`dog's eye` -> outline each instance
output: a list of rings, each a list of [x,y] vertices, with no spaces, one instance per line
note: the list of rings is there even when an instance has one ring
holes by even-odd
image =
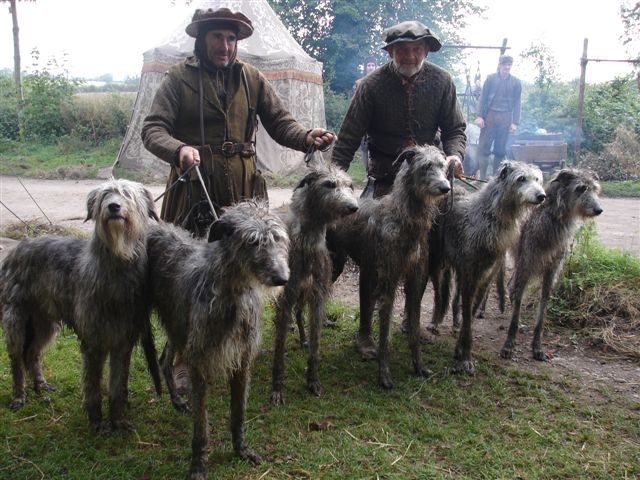
[[[578,192],[580,194],[584,193],[587,189],[587,186],[585,185],[580,185],[576,187],[576,192]]]
[[[520,182],[524,182],[526,181],[526,177],[525,176],[522,176],[518,177],[517,181]]]
[[[334,189],[336,188],[336,183],[335,181],[327,180],[322,183],[323,188]]]

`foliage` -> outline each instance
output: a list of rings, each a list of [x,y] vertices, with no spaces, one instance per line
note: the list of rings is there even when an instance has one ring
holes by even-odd
[[[325,115],[327,127],[329,130],[338,133],[349,105],[349,96],[345,93],[336,93],[325,85],[324,90]]]
[[[392,329],[390,361],[397,387],[385,392],[376,385],[377,362],[362,362],[351,346],[358,326],[352,309],[336,302],[329,305],[329,315],[337,320],[337,328],[323,330],[321,374],[324,390],[322,397],[311,396],[305,387],[306,350],[300,348],[294,334],[287,338],[285,390],[287,404],[275,407],[269,404],[273,337],[272,309],[265,321],[264,349],[254,365],[245,426],[247,443],[263,456],[264,464],[254,467],[233,454],[228,426],[229,404],[228,382],[220,378],[212,380],[207,400],[211,435],[209,460],[210,478],[239,479],[345,478],[444,479],[461,480],[511,478],[596,480],[634,478],[640,473],[639,426],[640,418],[637,406],[620,394],[595,390],[571,376],[551,377],[549,365],[539,363],[528,369],[519,363],[501,361],[496,353],[476,352],[479,363],[475,377],[450,373],[454,339],[444,336],[422,348],[425,362],[435,373],[429,380],[412,376],[406,339],[395,322]],[[160,398],[155,397],[141,351],[136,349],[132,358],[128,413],[136,429],[131,434],[90,432],[82,406],[80,354],[77,337],[65,328],[44,356],[46,377],[59,388],[54,393],[37,395],[29,387],[26,405],[16,413],[7,409],[11,393],[10,368],[5,348],[0,348],[0,436],[8,440],[1,445],[0,470],[6,478],[21,480],[36,478],[94,479],[184,479],[189,467],[192,415],[175,412],[166,393]],[[156,328],[156,343],[162,346],[165,335]]]
[[[18,100],[15,89],[15,83],[11,77],[4,75],[0,75],[0,138],[11,139],[16,140],[19,136],[18,111]]]
[[[603,196],[609,197],[632,198],[640,198],[640,181],[602,181],[601,184]]]
[[[640,95],[637,84],[631,76],[618,78],[602,84],[589,85],[585,93],[584,116],[584,145],[586,149],[595,152],[601,151],[604,145],[613,141],[618,125],[624,125],[636,134],[640,136]]]
[[[388,55],[381,50],[383,29],[409,18],[418,20],[429,26],[444,43],[457,44],[460,39],[458,32],[463,30],[469,17],[480,13],[483,9],[466,0],[428,2],[424,0],[413,1],[407,0],[303,0],[270,0],[271,5],[294,37],[306,51],[323,63],[324,77],[332,90],[338,93],[347,93],[361,73],[359,67],[367,56],[374,55],[381,64]],[[430,55],[429,59],[443,66],[455,67],[461,57],[460,50],[444,48],[440,53]]]
[[[620,11],[624,32],[622,36],[623,43],[627,48],[630,55],[636,58],[640,57],[640,1],[636,1],[635,3],[631,2],[627,4],[623,3],[620,8]]]
[[[39,52],[35,49],[32,53],[34,64],[33,72],[24,77],[23,83],[24,93],[23,124],[24,131],[20,133],[24,138],[30,140],[38,139],[42,141],[51,141],[60,136],[69,134],[70,130],[63,120],[64,111],[71,108],[73,96],[77,86],[82,82],[77,79],[69,79],[64,72],[64,61],[60,65],[56,59],[50,59],[44,68],[39,66]]]
[[[135,94],[106,93],[104,94],[83,94],[74,96],[72,108],[66,111],[63,120],[68,127],[71,135],[92,145],[97,145],[111,139],[120,139],[124,137],[132,113],[135,100]]]
[[[635,257],[630,253],[606,248],[597,239],[594,225],[590,222],[579,231],[574,247],[568,258],[556,292],[553,296],[549,308],[549,317],[557,324],[581,330],[583,334],[595,339],[606,348],[640,360],[640,349],[636,337],[640,324],[640,258]]]
[[[587,152],[581,162],[581,166],[589,168],[597,172],[601,180],[613,180],[617,181],[632,180],[640,180],[640,134],[635,133],[627,125],[621,124],[615,131],[615,138],[611,143],[605,144],[599,153]]]

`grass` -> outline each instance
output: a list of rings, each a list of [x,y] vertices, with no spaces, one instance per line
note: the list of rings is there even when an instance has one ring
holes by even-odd
[[[295,478],[352,479],[386,478],[411,479],[589,479],[636,478],[640,473],[640,405],[605,391],[587,394],[578,379],[553,380],[545,363],[531,371],[519,370],[516,363],[501,361],[495,353],[477,353],[479,365],[475,376],[450,375],[453,347],[451,338],[441,338],[434,344],[423,347],[426,362],[437,373],[427,381],[411,375],[407,343],[397,327],[393,331],[391,366],[397,388],[384,392],[376,385],[377,363],[360,361],[353,348],[355,311],[335,301],[330,306],[331,316],[339,318],[338,327],[323,333],[321,374],[324,390],[322,397],[311,397],[304,385],[306,359],[293,334],[289,336],[286,357],[285,406],[274,407],[269,404],[273,336],[271,308],[267,314],[264,348],[255,365],[246,423],[247,440],[266,460],[255,468],[233,455],[228,428],[228,390],[221,382],[214,382],[209,396],[209,420],[211,428],[210,478],[290,479]],[[190,460],[191,417],[174,411],[166,394],[160,400],[154,396],[140,350],[134,352],[130,390],[130,415],[138,430],[131,434],[92,434],[81,409],[80,358],[76,336],[66,328],[45,356],[45,373],[58,387],[58,391],[40,397],[29,391],[26,406],[15,413],[8,410],[11,386],[6,349],[0,349],[0,431],[1,436],[0,477],[18,480],[38,478],[93,479],[184,479]],[[158,345],[162,344],[162,333],[158,332]]]
[[[618,181],[602,182],[602,192],[604,196],[613,197],[625,197],[636,198],[640,197],[640,181],[634,181],[630,180],[628,181]]]

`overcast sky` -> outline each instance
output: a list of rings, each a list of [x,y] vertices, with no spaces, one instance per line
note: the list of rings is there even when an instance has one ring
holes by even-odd
[[[72,76],[90,78],[110,73],[117,80],[140,75],[143,52],[159,44],[184,19],[190,17],[198,2],[188,7],[180,0],[173,6],[170,0],[112,0],[99,2],[95,0],[38,0],[34,2],[17,2],[23,70],[31,70],[31,51],[35,48],[40,50],[42,62],[54,56],[58,61],[66,54],[68,71]],[[485,19],[473,21],[472,26],[462,33],[468,44],[499,46],[506,37],[510,52],[516,59],[512,73],[530,82],[536,74],[519,61],[518,55],[532,44],[541,42],[547,45],[558,64],[558,72],[563,80],[579,78],[584,37],[589,39],[588,58],[621,59],[628,58],[619,40],[622,30],[619,12],[621,0],[602,2],[588,2],[584,0],[539,0],[526,2],[513,0],[476,0],[489,6]],[[7,2],[1,2],[0,27],[0,69],[13,69],[12,25]],[[587,82],[599,82],[633,71],[629,64],[589,62],[587,72]],[[479,62],[483,78],[496,69],[498,51],[478,50],[469,52],[467,64],[474,74]]]

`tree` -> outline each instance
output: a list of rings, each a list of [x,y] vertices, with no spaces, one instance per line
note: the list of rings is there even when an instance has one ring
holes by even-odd
[[[482,9],[468,0],[292,0],[269,0],[271,4],[291,33],[307,52],[323,63],[325,79],[336,93],[347,93],[360,74],[357,67],[367,56],[374,55],[381,63],[388,55],[381,50],[383,29],[407,19],[416,19],[429,26],[444,43],[460,43],[458,32],[464,29],[467,17],[481,13]],[[441,53],[430,56],[430,60],[445,67],[456,64],[455,60],[460,58],[462,54],[459,49],[443,49]]]
[[[624,32],[621,38],[624,45],[627,46],[630,55],[640,58],[640,1],[636,1],[634,5],[633,3],[627,5],[623,4],[620,9],[620,13],[623,25]]]

